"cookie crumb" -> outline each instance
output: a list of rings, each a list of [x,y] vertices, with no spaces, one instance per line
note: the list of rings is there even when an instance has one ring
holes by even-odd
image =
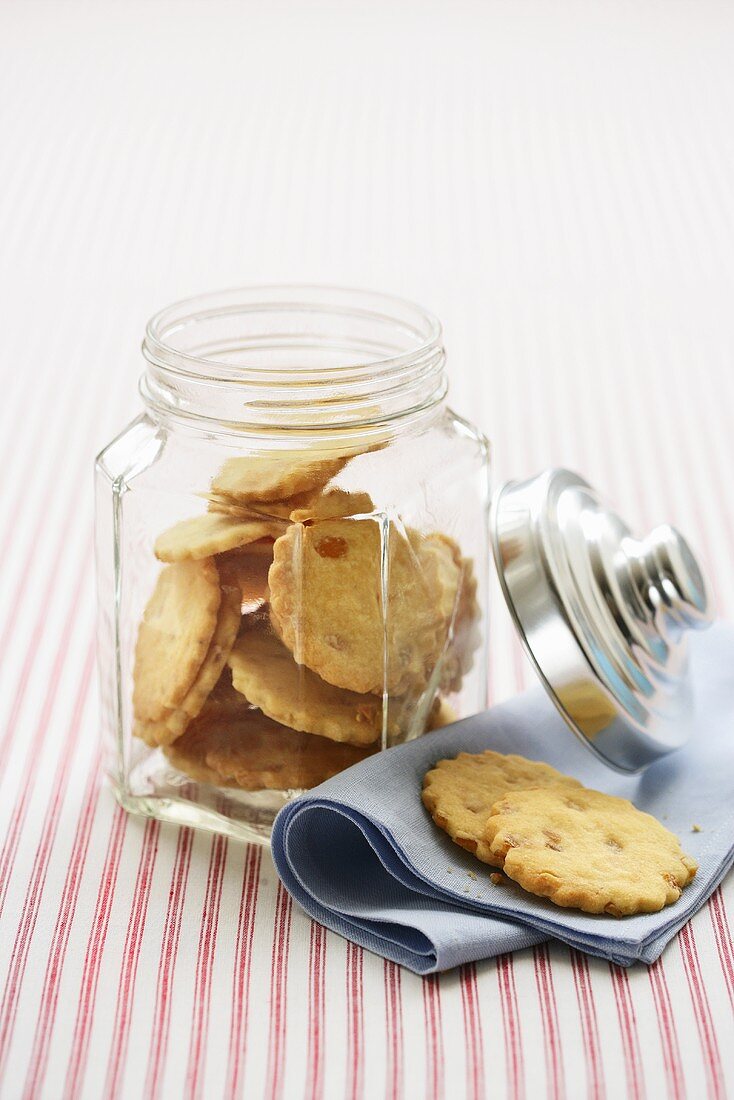
[[[468,886],[463,888],[463,892],[468,893],[470,892],[470,888]]]
[[[699,833],[703,831],[701,826],[695,823],[691,825],[691,832],[695,833]]]
[[[468,871],[467,873],[470,878],[475,881],[477,880],[477,874],[472,871]]]
[[[453,873],[453,867],[447,867],[445,871],[449,874]]]
[[[504,880],[503,875],[497,872],[495,872],[490,875],[490,880],[493,885],[497,886],[502,885]]]

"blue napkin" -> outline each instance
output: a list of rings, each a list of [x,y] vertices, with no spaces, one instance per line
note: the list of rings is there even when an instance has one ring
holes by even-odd
[[[691,638],[691,667],[695,706],[694,732],[688,745],[636,777],[621,776],[608,769],[574,738],[540,687],[495,708],[375,756],[328,781],[282,809],[276,820],[272,838],[272,856],[285,887],[308,914],[335,932],[422,975],[522,948],[553,937],[579,949],[626,966],[639,959],[649,964],[712,893],[734,860],[734,627],[718,626]],[[655,815],[680,838],[685,851],[699,862],[697,875],[677,903],[657,913],[619,919],[566,910],[528,894],[514,884],[492,885],[489,869],[453,843],[431,820],[419,799],[423,775],[438,759],[489,748],[541,759],[597,789],[631,799],[640,808]]]

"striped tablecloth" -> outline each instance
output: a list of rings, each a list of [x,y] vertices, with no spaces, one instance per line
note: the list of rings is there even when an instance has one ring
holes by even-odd
[[[479,423],[494,440],[498,476],[528,474],[550,463],[574,466],[603,488],[637,527],[676,522],[700,549],[722,614],[734,615],[732,440],[734,433],[734,88],[732,7],[712,0],[588,2],[260,3],[1,0],[0,28],[0,1093],[4,1098],[303,1097],[721,1097],[734,1094],[734,882],[728,881],[653,967],[624,971],[552,944],[424,981],[312,925],[280,889],[267,851],[124,816],[102,780],[94,673],[91,474],[92,454],[137,412],[138,346],[147,315],[184,294],[241,283],[302,280],[374,286],[418,299],[445,319],[454,406]],[[512,693],[532,677],[496,600],[491,675],[494,699]]]

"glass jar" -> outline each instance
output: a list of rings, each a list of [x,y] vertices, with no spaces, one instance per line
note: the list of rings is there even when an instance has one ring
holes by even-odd
[[[144,339],[143,412],[99,456],[96,463],[99,656],[103,725],[111,747],[110,779],[121,805],[131,811],[251,839],[266,839],[275,814],[287,800],[373,753],[486,707],[489,467],[488,444],[479,431],[446,407],[445,355],[438,321],[411,303],[374,293],[315,287],[263,287],[207,295],[166,308],[149,322]]]

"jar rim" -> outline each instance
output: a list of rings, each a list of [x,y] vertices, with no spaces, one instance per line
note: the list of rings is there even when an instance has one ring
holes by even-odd
[[[411,300],[404,297],[362,288],[326,284],[292,283],[283,284],[270,283],[247,285],[190,296],[176,301],[156,312],[147,322],[142,352],[148,362],[193,375],[216,379],[228,380],[235,374],[240,378],[251,372],[260,376],[278,372],[267,366],[250,365],[244,371],[242,367],[228,368],[220,360],[208,355],[194,355],[170,342],[170,334],[185,325],[205,316],[223,315],[239,309],[283,310],[329,308],[395,323],[405,323],[396,311],[411,315],[425,327],[423,332],[414,326],[415,335],[420,337],[412,348],[398,355],[378,356],[368,362],[345,361],[329,369],[346,371],[395,366],[407,360],[423,356],[439,345],[443,334],[442,325],[435,315]],[[367,308],[369,302],[384,306],[384,312]]]
[[[266,284],[207,293],[178,301],[155,314],[147,324],[142,351],[148,365],[140,390],[147,405],[174,416],[239,425],[313,428],[327,421],[335,426],[383,422],[435,407],[447,393],[441,322],[432,314],[407,299],[375,291],[315,284]]]

